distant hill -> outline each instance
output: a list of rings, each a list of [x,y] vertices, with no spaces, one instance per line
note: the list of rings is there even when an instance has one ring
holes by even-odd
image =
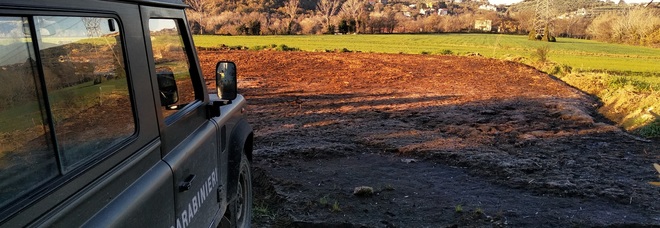
[[[603,2],[598,0],[552,0],[553,7],[557,10],[556,14],[561,14],[566,13],[573,12],[581,8],[585,8],[588,9],[605,6],[617,6],[610,3]],[[527,0],[525,1],[511,5],[509,9],[510,11],[515,12],[527,10],[534,10],[537,3],[537,0]]]

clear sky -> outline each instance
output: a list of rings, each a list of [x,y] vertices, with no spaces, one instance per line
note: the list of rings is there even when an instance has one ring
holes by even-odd
[[[489,0],[490,3],[495,5],[502,4],[511,4],[523,1],[521,0]],[[650,2],[650,0],[623,0],[627,3],[646,3]],[[659,2],[660,0],[654,0],[654,2]],[[619,1],[618,0],[614,0],[615,3]]]

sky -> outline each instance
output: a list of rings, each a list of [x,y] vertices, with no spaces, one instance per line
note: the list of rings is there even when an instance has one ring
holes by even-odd
[[[495,5],[504,4],[511,4],[520,2],[523,0],[489,0],[490,3]],[[646,3],[650,2],[650,0],[623,0],[627,3]],[[660,1],[660,0],[654,0],[654,2],[656,2]],[[613,1],[616,2],[618,2],[618,0]]]

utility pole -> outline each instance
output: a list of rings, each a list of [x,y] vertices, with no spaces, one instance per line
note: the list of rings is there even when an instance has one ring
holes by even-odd
[[[82,18],[84,25],[86,28],[86,35],[90,38],[95,38],[100,37],[101,34],[100,23],[101,18],[85,17],[83,18]]]
[[[534,19],[533,22],[533,31],[530,31],[529,38],[534,39],[548,41],[554,40],[553,23],[552,24],[553,17],[551,0],[537,0],[536,2]]]

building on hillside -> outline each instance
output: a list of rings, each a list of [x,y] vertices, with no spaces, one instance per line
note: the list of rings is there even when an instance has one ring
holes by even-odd
[[[439,11],[437,12],[439,16],[447,16],[449,11],[447,11],[449,10],[445,8],[441,8],[437,10]]]
[[[497,11],[497,7],[496,7],[492,5],[480,5],[478,8],[478,9],[492,11]]]
[[[483,31],[490,32],[492,29],[492,20],[482,19],[476,19],[475,22],[474,29]]]
[[[384,5],[388,3],[388,0],[368,0],[368,2],[370,5],[374,5],[378,3],[380,3]]]
[[[578,17],[586,17],[590,16],[590,14],[588,10],[584,8],[581,8],[576,11],[571,12],[562,14],[562,15],[557,16],[558,19],[566,19]]]
[[[420,15],[431,15],[435,13],[435,9],[429,8],[431,9],[420,9]]]
[[[589,15],[589,13],[586,8],[580,8],[576,11],[576,15],[581,16],[585,16]]]

